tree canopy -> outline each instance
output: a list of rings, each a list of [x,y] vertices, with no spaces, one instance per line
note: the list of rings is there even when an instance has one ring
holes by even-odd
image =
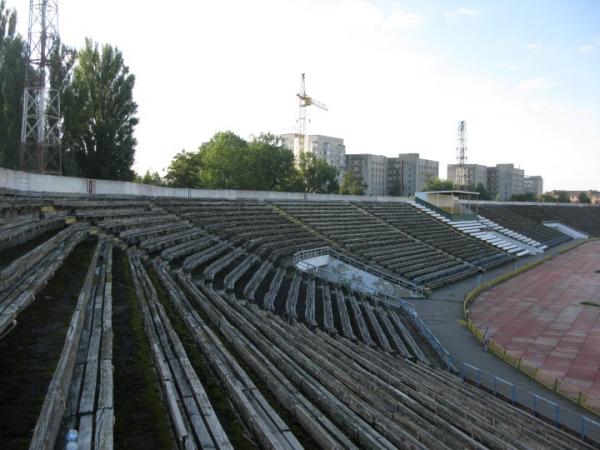
[[[538,198],[534,193],[530,192],[526,192],[528,193],[517,194],[513,194],[510,199],[511,201],[524,202],[533,202],[538,201]]]
[[[454,184],[449,180],[442,180],[438,178],[430,178],[426,183],[423,189],[425,191],[437,191],[454,190],[455,188]]]
[[[584,204],[589,204],[591,203],[591,199],[586,192],[582,192],[578,195],[578,199],[579,203]]]
[[[347,195],[363,195],[365,190],[368,186],[364,182],[361,176],[358,175],[352,171],[347,171],[344,175],[340,189],[340,194]]]
[[[269,134],[261,134],[247,141],[231,131],[217,132],[209,141],[202,144],[197,152],[182,151],[173,158],[165,176],[166,181],[170,186],[215,189],[266,190],[313,192],[338,192],[337,169],[318,159],[312,154],[302,154],[296,167],[293,153],[283,145],[279,137]]]
[[[478,183],[477,186],[473,187],[472,186],[467,189],[471,191],[477,192],[479,193],[478,200],[491,200],[491,196],[490,194],[482,183]]]
[[[556,192],[556,200],[560,203],[570,203],[570,198],[569,193],[563,190],[561,190]]]
[[[165,182],[157,171],[150,172],[150,170],[146,170],[145,174],[142,176],[136,173],[134,177],[134,182],[158,186],[164,186]]]
[[[16,33],[17,17],[16,10],[5,10],[5,0],[0,0],[0,166],[11,168],[18,168],[18,154],[20,146],[21,119],[22,113],[22,98],[25,82],[25,41]]]
[[[230,131],[216,133],[208,142],[200,146],[198,158],[200,184],[203,188],[214,189],[271,190],[283,190],[289,187],[290,180],[294,175],[294,160],[292,152],[284,147],[278,137],[270,134],[262,134],[247,141]]]
[[[173,158],[167,170],[167,174],[165,176],[165,180],[168,185],[175,187],[201,188],[200,171],[200,160],[199,153],[189,152],[183,150]]]
[[[339,193],[339,185],[337,181],[338,172],[336,168],[330,165],[324,160],[318,159],[314,153],[300,152],[297,168],[297,174],[295,177],[295,182],[290,186],[295,190],[312,193]]]
[[[107,44],[100,47],[90,39],[86,39],[84,48],[79,52],[71,84],[66,88],[63,99],[64,121],[64,134],[63,145],[66,150],[66,158],[73,162],[73,169],[77,175],[103,179],[132,180],[134,176],[132,169],[137,141],[134,136],[134,129],[138,122],[136,115],[138,106],[133,99],[133,90],[135,79],[124,62],[122,54],[119,50]]]

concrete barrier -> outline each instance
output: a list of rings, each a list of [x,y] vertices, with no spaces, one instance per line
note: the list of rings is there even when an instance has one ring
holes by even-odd
[[[353,201],[406,202],[410,197],[370,196],[365,196],[330,194],[320,194],[296,192],[225,190],[217,190],[182,188],[155,186],[132,182],[90,179],[38,174],[0,168],[0,188],[17,191],[56,194],[71,194],[107,196],[133,196],[179,198],[196,198],[233,200],[244,199],[252,200],[327,201]]]

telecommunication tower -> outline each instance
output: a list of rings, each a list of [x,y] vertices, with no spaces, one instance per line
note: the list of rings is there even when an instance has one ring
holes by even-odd
[[[299,107],[298,130],[294,150],[295,156],[298,157],[299,153],[308,151],[307,117],[307,107],[313,105],[323,110],[327,111],[328,109],[325,105],[307,95],[305,85],[305,74],[301,73],[301,80],[300,91],[296,94],[299,99]]]
[[[60,96],[59,91],[51,85],[50,58],[59,43],[58,34],[58,0],[30,0],[27,43],[26,76],[23,100],[23,110],[21,134],[20,163],[21,170],[52,174],[62,174]]]
[[[467,160],[467,146],[466,125],[466,121],[458,121],[457,138],[458,138],[457,155],[456,182],[458,186],[463,188],[470,185],[468,170],[466,166]]]

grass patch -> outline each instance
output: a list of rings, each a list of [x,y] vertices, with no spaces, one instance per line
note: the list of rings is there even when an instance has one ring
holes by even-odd
[[[233,347],[223,335],[219,329],[213,325],[209,318],[205,315],[203,310],[197,305],[195,301],[190,301],[192,307],[217,336],[223,345],[229,352],[244,371],[250,378],[269,404],[274,410],[286,423],[292,432],[305,448],[319,448],[319,446],[312,438],[300,425],[296,420],[271,393],[261,380],[256,376],[254,372],[237,353]],[[161,294],[157,288],[160,300]],[[165,302],[169,305],[170,301]],[[224,427],[225,423],[221,422]],[[162,289],[162,285],[158,284]],[[204,383],[204,379],[200,380]],[[164,308],[167,309],[167,304]],[[175,311],[174,315],[177,315]]]
[[[36,300],[18,316],[18,326],[0,342],[0,378],[1,382],[0,397],[0,449],[27,449],[51,379],[62,351],[67,330],[96,245],[96,239],[88,239],[77,246],[45,286],[36,296]]]
[[[198,348],[193,337],[168,297],[153,267],[148,268],[148,274],[156,290],[159,300],[163,306],[171,323],[182,343],[189,359],[197,374],[209,398],[211,404],[220,422],[232,445],[237,449],[254,449],[259,448],[248,437],[249,433],[243,425],[234,408],[228,399],[225,390]]]
[[[115,420],[114,443],[116,449],[169,449],[177,447],[172,431],[169,415],[163,402],[159,381],[155,371],[150,348],[144,329],[144,322],[137,301],[135,290],[133,286],[126,254],[115,246],[113,262],[113,290],[114,374]]]

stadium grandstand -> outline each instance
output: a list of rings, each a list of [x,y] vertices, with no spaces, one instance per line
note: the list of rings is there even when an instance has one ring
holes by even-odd
[[[445,349],[443,336],[436,336],[411,306],[440,288],[495,271],[509,271],[515,261],[525,262],[580,238],[565,229],[600,236],[600,207],[480,204],[470,220],[455,220],[414,199],[263,192],[210,191],[153,187],[131,183],[36,175],[0,169],[0,380],[0,448],[64,449],[67,434],[77,432],[80,449],[113,449],[128,441],[142,448],[265,448],[269,449],[332,448],[522,448],[591,449],[600,446],[600,427],[595,416],[572,405],[578,415],[570,422],[557,412],[548,417],[531,405],[522,405],[465,375],[461,360]],[[303,253],[321,249],[307,264],[299,264]],[[383,284],[397,286],[397,291],[386,291]]]

